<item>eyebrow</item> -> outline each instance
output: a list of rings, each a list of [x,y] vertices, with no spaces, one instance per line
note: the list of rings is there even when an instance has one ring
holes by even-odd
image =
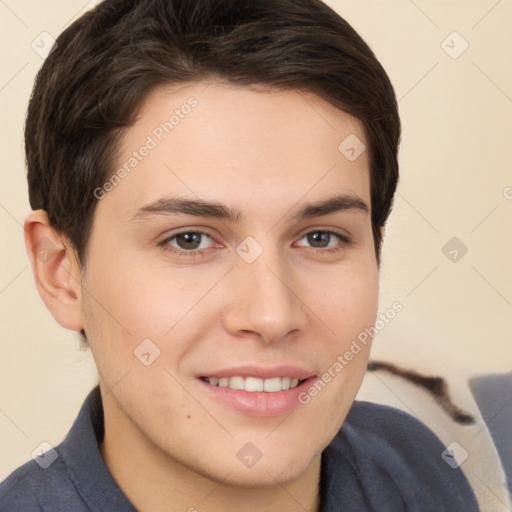
[[[212,218],[236,222],[243,218],[242,212],[232,207],[214,201],[210,202],[199,199],[193,199],[182,197],[171,197],[160,199],[137,210],[131,220],[155,214],[188,215]],[[369,213],[369,207],[363,199],[354,194],[341,194],[329,198],[305,205],[296,213],[292,216],[292,220],[299,221],[307,220],[316,217],[344,211],[357,211],[365,213]]]

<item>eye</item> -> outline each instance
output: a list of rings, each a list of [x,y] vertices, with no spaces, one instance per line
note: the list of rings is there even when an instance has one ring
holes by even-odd
[[[299,241],[306,240],[308,244],[310,244],[313,249],[323,250],[328,248],[327,252],[334,252],[341,249],[350,243],[350,239],[346,236],[329,230],[314,230],[316,231],[311,231],[302,237]]]
[[[198,231],[187,231],[185,232],[177,233],[163,240],[159,243],[164,249],[177,252],[179,254],[191,253],[189,255],[194,255],[203,251],[211,247],[213,240],[210,236],[205,233]]]

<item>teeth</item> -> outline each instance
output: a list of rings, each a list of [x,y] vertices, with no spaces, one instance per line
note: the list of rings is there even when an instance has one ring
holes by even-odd
[[[259,378],[250,377],[246,377],[245,380],[245,384],[244,388],[246,391],[253,392],[260,392],[264,390],[264,380]],[[231,385],[231,379],[233,379],[233,377],[229,380]],[[234,377],[236,379],[239,377]]]
[[[243,378],[239,376],[235,376],[228,379],[228,386],[232,389],[239,389],[243,390],[244,388],[244,380]]]
[[[262,391],[271,393],[294,388],[298,386],[300,379],[287,377],[277,377],[266,379],[251,377],[234,376],[229,378],[225,377],[219,378],[212,377],[203,379],[212,385],[222,387],[227,387],[238,390],[244,390],[250,392],[262,392]]]
[[[263,391],[268,392],[272,392],[281,391],[282,389],[282,385],[281,378],[277,377],[269,379],[265,379],[263,382]]]

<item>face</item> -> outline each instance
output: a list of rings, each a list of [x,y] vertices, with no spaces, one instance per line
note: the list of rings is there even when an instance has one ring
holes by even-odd
[[[165,465],[236,485],[262,485],[290,481],[307,470],[338,431],[359,388],[368,359],[369,345],[354,349],[353,340],[376,320],[378,288],[378,273],[374,250],[370,214],[369,156],[366,150],[354,159],[365,139],[360,123],[314,95],[290,91],[271,92],[218,83],[198,83],[154,90],[144,103],[133,126],[128,129],[119,149],[117,175],[99,194],[87,255],[82,298],[83,324],[99,371],[107,428],[114,424],[117,432]],[[355,151],[339,144],[349,136]],[[330,370],[331,379],[321,378]]]

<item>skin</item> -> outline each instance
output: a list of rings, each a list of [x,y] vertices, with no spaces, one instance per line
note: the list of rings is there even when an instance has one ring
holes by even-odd
[[[67,329],[85,330],[98,369],[105,414],[105,438],[100,447],[105,463],[125,494],[139,511],[229,510],[266,511],[318,510],[321,453],[338,431],[360,387],[369,354],[368,343],[318,395],[285,415],[258,417],[244,414],[212,398],[201,389],[196,375],[240,364],[294,364],[321,376],[348,348],[359,333],[375,323],[378,299],[378,273],[369,213],[355,208],[298,221],[291,218],[301,207],[338,194],[357,196],[370,206],[368,150],[351,162],[337,148],[350,133],[366,141],[359,122],[313,94],[243,88],[217,81],[156,88],[143,102],[135,123],[127,130],[119,148],[118,161],[120,167],[162,121],[193,96],[199,103],[129,174],[96,205],[85,270],[81,271],[68,241],[49,227],[44,211],[30,213],[25,224],[28,248],[39,292],[55,318]],[[136,214],[141,208],[172,195],[218,202],[239,210],[243,216],[236,221],[171,213]],[[148,337],[160,349],[160,356],[146,367],[133,354],[138,345]],[[235,250],[250,235],[264,250],[250,265]],[[240,462],[236,453],[249,441],[261,451],[262,458],[250,469]],[[199,249],[191,249],[173,235],[185,231],[204,232]],[[327,242],[316,242],[305,235],[329,230],[351,238],[347,245],[333,233]],[[43,237],[51,241],[54,252],[44,262],[35,255]],[[190,252],[204,250],[202,256],[191,257]]]

